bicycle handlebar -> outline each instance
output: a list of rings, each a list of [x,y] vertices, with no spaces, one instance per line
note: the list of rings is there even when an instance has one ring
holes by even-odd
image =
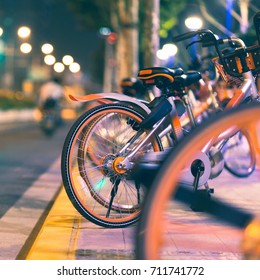
[[[211,30],[207,29],[198,29],[200,30],[192,31],[188,32],[174,37],[172,38],[173,42],[178,42],[195,37],[195,36],[199,35],[200,38],[200,42],[207,44],[210,44],[215,45],[216,41],[217,43],[218,38]]]
[[[193,38],[198,35],[199,39],[194,41],[187,45],[187,48],[193,44],[197,43],[201,43],[203,48],[206,47],[214,46],[223,66],[227,73],[233,76],[238,77],[242,75],[240,73],[231,72],[225,59],[227,57],[237,55],[241,57],[243,61],[241,62],[243,67],[244,71],[249,71],[245,61],[245,58],[247,54],[247,50],[246,46],[242,40],[238,38],[227,38],[221,39],[210,30],[208,29],[201,29],[194,31],[192,31],[179,35],[172,38],[173,42],[178,42]],[[233,52],[229,54],[224,54],[223,49],[221,50],[219,46],[223,44],[228,44],[231,49],[233,49]]]
[[[177,42],[184,41],[184,40],[192,38],[199,34],[198,31],[191,31],[174,37],[172,38],[173,42]]]

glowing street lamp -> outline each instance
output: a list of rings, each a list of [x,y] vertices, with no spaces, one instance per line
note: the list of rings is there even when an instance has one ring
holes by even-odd
[[[2,36],[4,31],[3,28],[0,27],[0,38]]]
[[[171,44],[170,43],[163,45],[163,49],[162,47],[163,51],[164,51],[169,55],[167,56],[172,56],[176,55],[176,54],[178,50],[177,46],[175,44]]]
[[[31,29],[30,28],[26,26],[24,26],[20,27],[17,31],[17,34],[20,38],[25,39],[23,38],[27,38],[29,37],[31,33]]]
[[[63,64],[64,63],[58,62],[57,61],[54,65],[54,71],[58,73],[62,73],[64,71],[65,67]]]
[[[44,58],[44,60],[45,64],[49,65],[53,65],[56,61],[56,59],[53,55],[49,54],[50,55],[46,55]]]
[[[42,53],[47,54],[45,55],[52,53],[54,49],[52,45],[48,43],[46,43],[42,45],[41,49]]]
[[[100,35],[105,37],[111,34],[111,30],[107,27],[101,27],[99,30]]]
[[[31,44],[27,43],[24,43],[20,45],[20,51],[25,54],[27,54],[31,52],[32,51],[32,47]]]
[[[69,68],[72,73],[78,73],[80,70],[80,65],[78,63],[74,62],[73,63],[69,65]]]
[[[74,60],[72,56],[68,55],[64,55],[66,56],[63,56],[62,60],[63,64],[68,66],[68,65],[72,64]]]
[[[165,60],[165,61],[169,59],[171,57],[175,56],[178,51],[178,49],[176,45],[174,44],[167,44],[163,45],[162,49],[158,50],[157,53],[157,57],[161,60]]]
[[[197,30],[201,28],[203,24],[203,23],[202,19],[196,16],[191,16],[193,17],[188,17],[185,21],[185,23],[186,27],[190,29],[191,30]]]

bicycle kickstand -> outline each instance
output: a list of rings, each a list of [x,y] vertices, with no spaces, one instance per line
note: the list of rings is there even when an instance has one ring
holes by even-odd
[[[107,219],[108,218],[110,214],[111,208],[114,198],[116,195],[118,190],[118,186],[120,182],[120,178],[116,178],[114,182],[113,182],[114,184],[111,191],[111,197],[109,203],[108,209],[106,215]]]
[[[141,203],[140,188],[140,182],[136,181],[135,180],[135,185],[137,192],[137,199],[139,205]]]

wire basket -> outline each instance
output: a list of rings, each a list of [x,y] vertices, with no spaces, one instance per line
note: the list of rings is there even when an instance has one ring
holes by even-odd
[[[231,85],[239,86],[243,82],[242,75],[243,73],[249,70],[252,71],[253,75],[257,75],[260,71],[260,45],[255,45],[257,46],[248,47],[245,51],[241,52],[241,48],[229,54],[224,55],[221,57],[216,57],[212,59],[213,63],[223,80],[227,83]],[[241,58],[244,54],[246,63],[248,69],[244,72],[242,65]]]
[[[232,86],[238,86],[242,83],[242,79],[241,78],[232,76],[227,73],[224,68],[222,64],[220,63],[219,62],[219,57],[216,57],[212,59],[212,61],[214,65],[222,79],[224,81],[228,84]]]

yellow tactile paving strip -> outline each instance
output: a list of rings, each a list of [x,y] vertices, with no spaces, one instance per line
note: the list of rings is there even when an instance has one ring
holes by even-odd
[[[79,231],[79,227],[82,217],[75,209],[68,198],[66,193],[63,186],[54,204],[44,222],[35,240],[26,257],[27,260],[70,260],[75,259],[75,253]]]

